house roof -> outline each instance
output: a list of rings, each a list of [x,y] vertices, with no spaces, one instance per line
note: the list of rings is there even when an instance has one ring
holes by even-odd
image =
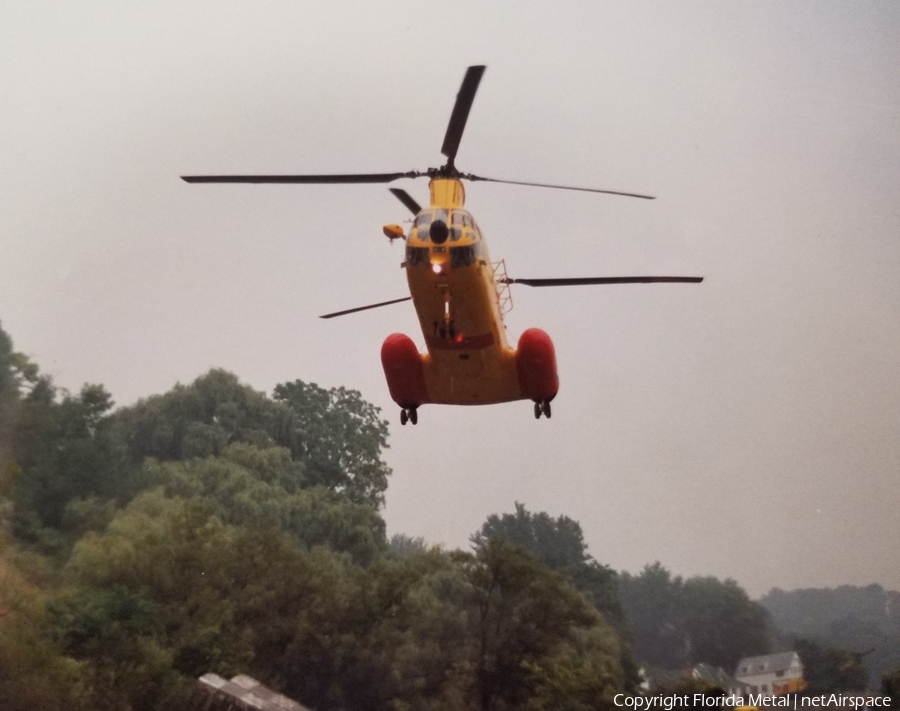
[[[773,654],[743,658],[739,661],[735,671],[735,676],[739,678],[751,675],[774,672],[785,671],[796,661],[800,660],[795,651],[787,651]]]
[[[310,711],[308,708],[269,689],[253,678],[243,674],[235,676],[229,681],[209,672],[198,679],[198,686],[212,696],[208,705],[230,711],[237,709],[244,711]]]

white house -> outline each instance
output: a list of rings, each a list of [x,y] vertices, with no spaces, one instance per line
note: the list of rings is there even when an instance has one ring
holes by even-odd
[[[803,668],[798,654],[791,651],[753,657],[743,658],[739,661],[733,677],[750,689],[748,693],[772,696],[795,692],[803,689]]]

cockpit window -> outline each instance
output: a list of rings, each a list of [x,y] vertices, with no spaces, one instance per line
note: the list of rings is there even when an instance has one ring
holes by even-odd
[[[473,227],[474,222],[470,214],[462,210],[455,210],[452,214],[452,224],[467,227]]]
[[[450,240],[455,241],[459,240],[464,234],[465,228],[472,228],[474,225],[474,221],[468,212],[461,210],[453,210],[451,217]]]
[[[408,265],[415,267],[424,266],[429,263],[429,249],[426,247],[408,247],[406,249],[406,261]]]
[[[450,251],[451,263],[451,267],[455,268],[471,266],[475,262],[477,255],[477,245],[471,243],[471,245],[451,247]]]
[[[416,236],[421,241],[427,241],[428,237],[429,227],[432,221],[433,211],[429,210],[421,212],[416,218],[415,223]]]

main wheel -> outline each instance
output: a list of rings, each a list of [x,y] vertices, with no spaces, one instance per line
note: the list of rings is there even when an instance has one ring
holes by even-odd
[[[409,408],[409,420],[413,425],[417,425],[417,408]]]
[[[540,403],[535,401],[534,406],[534,415],[536,419],[540,419],[542,412],[542,408]]]
[[[406,425],[409,418],[406,409],[402,409],[401,411],[400,418],[401,425]]]
[[[546,418],[551,419],[551,408],[550,401],[546,399],[542,401],[541,406],[542,411]]]

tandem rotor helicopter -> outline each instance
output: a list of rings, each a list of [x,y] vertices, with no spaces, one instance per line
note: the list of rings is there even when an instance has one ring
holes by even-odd
[[[407,235],[399,224],[385,225],[383,232],[390,240],[403,239],[406,244],[404,263],[410,296],[326,314],[320,318],[331,318],[411,300],[415,308],[427,350],[422,354],[411,338],[398,332],[387,337],[382,346],[381,359],[391,398],[401,407],[400,422],[417,424],[419,407],[425,404],[481,405],[521,400],[532,400],[535,418],[551,418],[551,403],[560,388],[554,347],[550,337],[541,329],[531,328],[522,333],[515,347],[510,345],[503,319],[511,307],[509,285],[520,284],[536,287],[663,282],[701,283],[703,277],[653,276],[550,278],[508,278],[504,262],[491,262],[483,235],[471,214],[465,208],[465,192],[462,180],[481,181],[599,193],[646,199],[652,196],[613,191],[488,178],[458,171],[454,161],[485,66],[469,66],[457,96],[440,152],[448,159],[441,168],[391,173],[304,175],[244,175],[182,176],[188,183],[262,183],[327,184],[388,183],[401,178],[429,177],[430,204],[423,208],[405,189],[389,189],[415,216]]]

